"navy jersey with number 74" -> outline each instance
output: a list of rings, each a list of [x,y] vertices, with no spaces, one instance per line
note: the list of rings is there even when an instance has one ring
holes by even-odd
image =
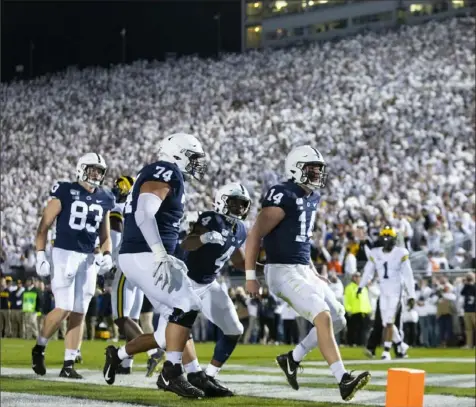
[[[310,254],[311,245],[310,240],[315,222],[316,213],[320,199],[320,195],[313,191],[309,196],[300,186],[293,182],[288,181],[271,187],[262,202],[262,207],[279,207],[283,209],[285,213],[284,219],[263,239],[264,247],[266,254],[266,262],[270,264],[309,264],[311,252]]]
[[[152,252],[136,223],[134,215],[137,207],[137,201],[140,193],[140,189],[143,184],[148,181],[156,181],[168,184],[170,188],[170,192],[162,203],[159,210],[155,216],[162,242],[168,254],[173,254],[178,240],[180,223],[184,213],[184,179],[182,173],[176,164],[165,161],[158,161],[144,167],[137,176],[133,187],[127,198],[124,209],[124,229],[119,254],[126,253],[131,253]]]

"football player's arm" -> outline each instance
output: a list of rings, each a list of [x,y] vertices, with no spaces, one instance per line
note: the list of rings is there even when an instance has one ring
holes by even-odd
[[[158,226],[155,217],[161,206],[163,201],[165,200],[171,189],[170,185],[166,183],[158,181],[147,181],[142,184],[137,202],[137,206],[134,215],[136,223],[149,246],[158,259],[165,257],[167,253],[163,245]]]
[[[192,232],[187,235],[181,244],[181,248],[187,251],[194,251],[200,248],[204,244],[200,238],[201,236],[209,231],[207,228],[197,222],[194,226]]]
[[[372,257],[370,255],[369,259],[366,264],[365,264],[363,273],[359,286],[359,290],[362,290],[364,286],[365,288],[369,282],[373,279],[375,272],[375,264]]]
[[[403,280],[408,296],[409,300],[411,299],[415,300],[415,283],[413,273],[410,262],[408,252],[401,258],[401,269]]]
[[[112,246],[113,251],[118,251],[121,240],[123,229],[123,218],[122,214],[113,210],[109,215],[110,225],[110,230]]]
[[[256,263],[260,249],[262,239],[272,231],[285,217],[285,212],[281,207],[271,206],[262,209],[249,233],[246,241],[245,260],[245,267],[247,278],[252,280],[256,279],[256,275],[255,271]]]
[[[109,210],[101,223],[99,236],[100,246],[101,252],[104,254],[111,253],[112,249],[111,230],[110,223]]]
[[[47,237],[48,231],[58,215],[61,211],[61,201],[56,198],[52,198],[47,204],[44,210],[37,232],[35,241],[36,251],[44,251],[46,246],[47,241]]]
[[[233,253],[231,257],[231,260],[234,267],[239,270],[245,271],[245,254],[243,249],[241,248],[237,248]]]

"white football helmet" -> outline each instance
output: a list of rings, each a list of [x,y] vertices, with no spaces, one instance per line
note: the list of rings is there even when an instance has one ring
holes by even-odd
[[[251,198],[246,188],[241,183],[230,183],[219,188],[215,195],[214,204],[214,210],[218,213],[232,218],[245,220],[249,212],[251,204]]]
[[[78,161],[76,168],[76,176],[78,181],[82,181],[87,183],[94,187],[97,187],[101,185],[103,181],[107,171],[107,165],[104,159],[100,154],[94,153],[87,153],[81,157]],[[91,174],[91,169],[99,169],[99,175],[95,177],[92,177],[97,174]]]
[[[320,152],[309,145],[305,145],[294,148],[287,156],[285,162],[285,172],[287,177],[296,183],[304,185],[312,190],[325,187],[327,179],[326,164]]]
[[[184,174],[188,174],[199,180],[201,180],[206,170],[206,165],[204,161],[205,154],[200,141],[195,136],[184,133],[176,133],[165,138],[160,144],[159,157],[162,160],[168,161],[176,164]]]

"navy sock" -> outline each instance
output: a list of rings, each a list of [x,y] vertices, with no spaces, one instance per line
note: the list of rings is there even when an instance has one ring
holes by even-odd
[[[235,348],[237,344],[239,339],[239,335],[233,336],[222,335],[220,339],[217,342],[214,350],[213,359],[214,360],[221,363],[225,363],[231,355]]]

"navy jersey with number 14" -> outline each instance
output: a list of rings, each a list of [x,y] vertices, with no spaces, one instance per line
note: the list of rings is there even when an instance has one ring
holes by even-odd
[[[133,187],[126,200],[124,211],[124,229],[119,254],[126,253],[131,253],[152,252],[136,223],[134,214],[136,210],[141,187],[145,182],[152,181],[156,181],[168,184],[170,188],[170,192],[162,204],[155,216],[162,242],[168,254],[173,254],[178,240],[180,223],[184,213],[184,181],[182,173],[176,164],[164,161],[158,161],[144,167],[137,176]]]
[[[302,187],[291,181],[288,181],[274,186],[269,190],[262,203],[262,208],[271,207],[279,207],[283,209],[285,213],[285,217],[264,239],[264,247],[266,254],[267,263],[272,264],[309,264],[311,252],[310,254],[311,245],[310,240],[315,222],[316,213],[320,199],[320,195],[314,191],[308,196]]]
[[[50,196],[60,200],[61,204],[61,211],[56,220],[56,234],[54,247],[82,253],[93,253],[96,240],[99,234],[99,230],[105,214],[114,207],[115,198],[112,193],[100,187],[96,188],[92,194],[77,182],[58,182],[52,188],[50,192]]]
[[[194,251],[186,252],[185,260],[188,270],[188,275],[191,279],[200,284],[208,284],[214,281],[217,274],[231,257],[235,250],[242,246],[246,238],[246,229],[242,221],[238,220],[231,222],[224,216],[213,211],[209,211],[201,213],[196,223],[209,231],[215,231],[221,234],[225,239],[225,244],[222,246],[218,244],[205,244]]]

